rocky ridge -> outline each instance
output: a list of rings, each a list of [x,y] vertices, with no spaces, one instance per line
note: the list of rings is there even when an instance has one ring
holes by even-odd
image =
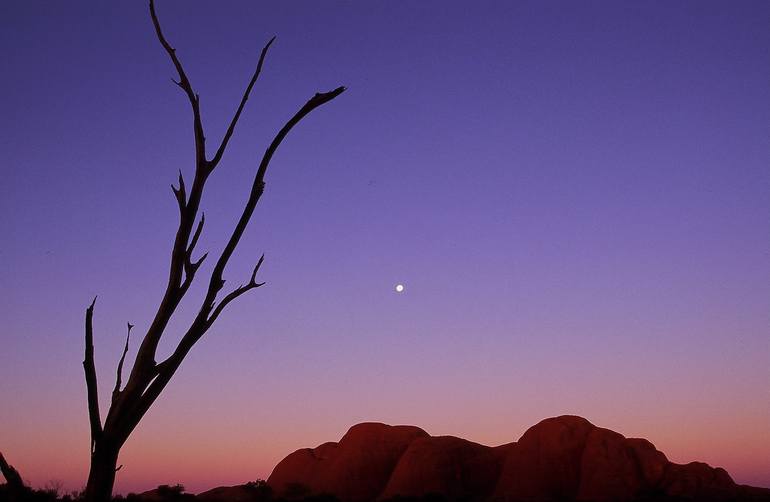
[[[560,416],[543,420],[525,432],[519,441],[495,447],[489,447],[451,436],[433,437],[418,427],[365,423],[353,426],[339,442],[325,443],[315,448],[300,449],[289,455],[275,467],[267,482],[276,494],[290,498],[293,494],[312,495],[329,494],[345,502],[365,502],[398,498],[415,498],[434,496],[446,500],[501,501],[550,501],[715,500],[770,500],[770,490],[737,485],[724,469],[697,462],[682,465],[673,463],[649,441],[626,437],[616,432],[596,426],[578,416]]]

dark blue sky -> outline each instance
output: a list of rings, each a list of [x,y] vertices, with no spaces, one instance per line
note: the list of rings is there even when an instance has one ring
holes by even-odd
[[[203,205],[208,221],[199,249],[217,253],[239,213],[261,154],[275,131],[314,93],[346,84],[349,91],[302,122],[282,145],[268,173],[266,194],[225,275],[231,285],[246,280],[256,257],[267,254],[261,273],[269,285],[239,300],[195,349],[177,377],[126,447],[120,491],[179,481],[193,489],[265,476],[284,453],[339,436],[352,423],[364,420],[408,423],[490,444],[511,441],[544,416],[574,412],[627,435],[648,437],[674,461],[703,460],[726,467],[738,481],[768,486],[770,274],[770,135],[770,5],[766,2],[158,2],[158,15],[200,96],[210,147],[218,143],[266,40],[278,35],[225,159],[211,181]],[[190,111],[183,95],[170,81],[174,70],[156,40],[144,2],[27,2],[0,4],[0,147],[3,154],[0,190],[0,297],[5,326],[0,330],[0,401],[15,403],[0,410],[0,443],[32,480],[42,483],[54,472],[74,488],[86,476],[87,427],[81,367],[83,309],[98,294],[96,346],[100,376],[110,379],[127,320],[145,329],[162,292],[177,214],[170,188],[180,167],[190,180],[193,156]],[[168,333],[167,350],[198,305],[200,284]],[[204,479],[195,461],[214,454],[223,468]]]

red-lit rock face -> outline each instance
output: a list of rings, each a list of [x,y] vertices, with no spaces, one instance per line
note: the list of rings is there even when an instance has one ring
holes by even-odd
[[[301,484],[313,493],[328,493],[333,494],[346,501],[370,501],[376,499],[385,487],[397,463],[414,439],[430,437],[425,431],[416,427],[408,426],[392,426],[376,423],[364,423],[352,427],[338,443],[327,443],[316,448],[298,450],[287,457],[276,466],[267,483],[279,493],[299,489]]]
[[[568,497],[576,493],[580,482],[580,467],[582,455],[588,436],[595,427],[588,421],[579,417],[565,416],[545,420],[526,431],[506,457],[495,492],[495,497],[508,497],[513,496],[525,499],[540,499],[544,497],[558,499]]]
[[[416,497],[434,493],[443,494],[454,494],[458,498],[485,497],[490,494],[498,478],[505,452],[504,448],[492,448],[450,436],[421,438],[413,441],[409,447],[399,460],[381,497],[385,499],[399,495]]]
[[[607,429],[599,428],[582,418],[574,416],[562,416],[544,420],[528,430],[518,442],[493,448],[450,436],[432,437],[417,427],[366,423],[353,426],[339,443],[326,443],[314,449],[303,449],[290,454],[276,466],[267,483],[279,494],[331,494],[346,502],[361,502],[387,499],[398,496],[417,497],[429,494],[438,494],[449,500],[531,501],[568,500],[597,501],[624,501],[647,497],[667,496],[703,500],[770,500],[770,490],[737,486],[724,470],[699,463],[683,465],[673,464],[649,442],[643,439],[630,439]]]

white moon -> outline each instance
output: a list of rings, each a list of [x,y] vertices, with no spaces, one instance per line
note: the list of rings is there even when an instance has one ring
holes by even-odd
[[[395,291],[399,293],[403,292],[404,290],[404,285],[402,284],[397,284],[395,287]]]

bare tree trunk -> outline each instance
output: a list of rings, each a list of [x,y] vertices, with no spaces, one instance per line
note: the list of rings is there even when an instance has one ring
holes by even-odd
[[[25,490],[25,487],[21,477],[17,470],[7,462],[1,452],[0,454],[0,471],[5,478],[7,483],[6,487],[10,500],[21,499],[22,495]]]
[[[111,500],[117,467],[118,452],[118,448],[109,446],[105,446],[97,443],[95,450],[91,458],[91,462],[88,480],[85,491],[85,500],[92,502],[108,502]]]
[[[220,297],[225,281],[223,276],[228,263],[248,225],[254,210],[264,191],[267,169],[274,154],[293,127],[314,110],[332,100],[345,91],[344,87],[313,95],[278,131],[262,156],[248,198],[231,234],[213,268],[206,293],[198,312],[170,355],[158,363],[156,350],[170,320],[191,284],[207,253],[196,261],[192,258],[205,221],[200,205],[207,179],[214,172],[222,158],[236,125],[260,73],[267,53],[275,37],[263,47],[253,74],[220,144],[212,158],[207,157],[204,130],[200,112],[200,98],[193,88],[174,49],[165,38],[155,11],[154,0],[149,0],[150,14],[157,36],[178,74],[177,84],[187,97],[193,111],[193,132],[195,147],[195,172],[189,192],[180,169],[178,185],[171,187],[179,208],[180,219],[172,250],[169,276],[165,291],[154,318],[142,339],[127,381],[123,387],[122,372],[133,326],[129,323],[125,346],[119,360],[109,408],[103,422],[100,414],[98,384],[94,360],[93,312],[96,298],[85,311],[85,350],[83,364],[86,384],[91,446],[91,465],[85,493],[85,502],[110,502],[119,451],[132,432],[169,382],[190,350],[209,329],[230,302],[265,283],[257,281],[257,276],[265,255],[259,258],[248,281]]]

